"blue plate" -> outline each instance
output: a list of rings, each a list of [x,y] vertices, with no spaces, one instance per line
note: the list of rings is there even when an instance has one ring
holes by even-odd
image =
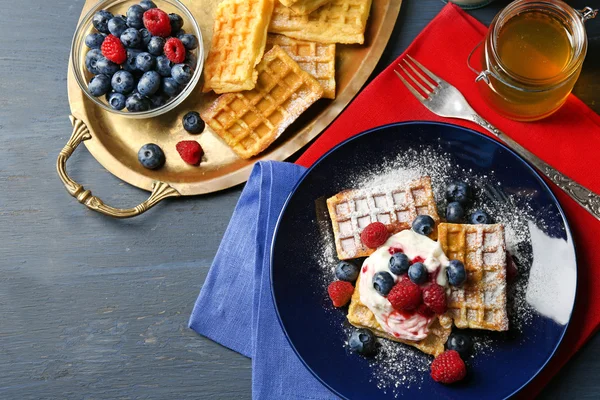
[[[336,395],[349,399],[379,399],[399,397],[426,399],[503,399],[515,394],[537,375],[554,354],[566,331],[574,303],[576,288],[576,263],[574,247],[568,224],[559,203],[541,177],[523,159],[501,144],[477,132],[454,125],[428,122],[412,122],[383,126],[360,134],[332,149],[309,169],[292,192],[280,216],[272,247],[272,290],[281,325],[292,347],[309,370]],[[524,193],[522,201],[537,218],[529,223],[530,236],[522,245],[529,248],[531,256],[518,279],[525,279],[527,286],[528,319],[518,330],[513,328],[507,333],[478,333],[477,340],[487,336],[488,350],[477,354],[468,363],[468,378],[461,383],[447,386],[435,383],[426,372],[414,372],[422,375],[420,384],[383,389],[378,388],[374,370],[367,359],[348,351],[344,344],[349,326],[346,321],[346,309],[333,309],[327,297],[323,266],[311,254],[324,246],[314,201],[353,186],[349,179],[357,173],[380,170],[384,162],[409,149],[424,147],[435,149],[450,158],[457,171],[455,178],[469,178],[462,171],[481,176],[493,173],[494,178],[505,193]],[[406,351],[417,351],[398,343]],[[434,186],[434,191],[444,190]]]

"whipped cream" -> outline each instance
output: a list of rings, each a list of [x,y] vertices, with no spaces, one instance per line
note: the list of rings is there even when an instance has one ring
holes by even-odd
[[[372,283],[373,277],[377,272],[384,271],[390,273],[396,282],[400,278],[389,270],[389,261],[393,253],[402,251],[414,262],[422,262],[430,274],[435,274],[436,283],[447,288],[446,267],[450,264],[439,243],[432,240],[411,230],[404,230],[392,236],[370,256],[365,260],[362,266],[359,285],[361,302],[371,310],[383,330],[397,338],[405,340],[416,341],[424,339],[429,334],[429,326],[435,317],[428,318],[415,312],[406,312],[395,310],[389,301],[375,290]]]

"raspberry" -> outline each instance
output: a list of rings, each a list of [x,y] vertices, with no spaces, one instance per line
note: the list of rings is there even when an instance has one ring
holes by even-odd
[[[154,36],[167,37],[171,34],[171,25],[169,15],[163,11],[157,8],[153,8],[143,13],[143,21],[144,25],[149,32]]]
[[[107,59],[117,64],[123,64],[127,59],[127,53],[125,48],[119,38],[111,34],[106,37],[103,42],[101,46],[101,51],[103,56]]]
[[[166,42],[164,48],[164,53],[169,60],[176,64],[184,62],[186,55],[186,51],[184,46],[182,42],[177,38],[169,38]]]
[[[354,291],[354,286],[350,282],[342,281],[334,281],[329,285],[328,289],[328,293],[335,307],[341,307],[347,304],[350,300]]]
[[[446,300],[446,295],[445,291],[443,287],[435,283],[430,285],[423,289],[423,303],[427,306],[434,312],[437,314],[442,314],[446,311],[447,307]]]
[[[420,315],[426,318],[430,318],[434,316],[435,314],[428,306],[424,304],[420,304],[417,309],[416,312]]]
[[[198,142],[194,141],[181,141],[176,144],[176,149],[180,155],[183,160],[187,163],[191,165],[197,165],[199,164],[204,153],[203,149]]]
[[[458,352],[454,350],[447,350],[436,358],[435,358],[431,365],[431,377],[437,382],[448,384],[462,380],[466,375],[466,367]]]
[[[412,310],[418,307],[421,302],[421,288],[409,280],[401,280],[392,289],[388,295],[388,299],[394,309],[402,311]]]
[[[386,226],[380,222],[374,222],[365,227],[360,236],[363,244],[369,248],[374,249],[384,244],[389,237],[389,233]]]

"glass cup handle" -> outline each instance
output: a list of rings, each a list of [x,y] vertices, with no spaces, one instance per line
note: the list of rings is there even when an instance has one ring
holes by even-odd
[[[467,60],[467,64],[470,70],[476,74],[478,75],[475,79],[476,83],[477,82],[481,80],[485,81],[489,86],[490,82],[488,75],[492,73],[491,72],[487,70],[481,71],[478,70],[471,65],[471,61],[472,57],[475,52],[483,43],[483,41],[480,41],[471,51],[469,55]]]
[[[595,18],[597,15],[599,10],[597,9],[592,9],[592,8],[588,6],[581,10],[576,10],[583,22],[587,21],[587,20]]]

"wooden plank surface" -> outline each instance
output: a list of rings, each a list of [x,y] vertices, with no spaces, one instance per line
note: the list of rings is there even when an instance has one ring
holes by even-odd
[[[66,69],[70,43],[83,1],[0,0],[0,102],[0,279],[0,399],[195,399],[250,398],[251,361],[193,333],[186,327],[189,314],[242,188],[238,187],[209,196],[168,201],[139,218],[122,222],[86,210],[65,192],[54,170],[56,156],[70,135],[69,110],[66,94]],[[600,367],[600,338],[596,337],[557,377],[543,395],[544,399],[600,397],[600,385],[595,373]],[[139,203],[148,194],[121,183],[98,165],[83,147],[69,161],[72,176],[110,204],[124,207]],[[380,71],[401,52],[444,5],[438,0],[405,0],[391,41],[376,71]],[[588,22],[590,41],[588,57],[575,93],[596,111],[600,113],[600,21]],[[486,23],[509,1],[499,0],[487,7],[471,13]],[[593,2],[577,0],[569,2],[578,8]]]

